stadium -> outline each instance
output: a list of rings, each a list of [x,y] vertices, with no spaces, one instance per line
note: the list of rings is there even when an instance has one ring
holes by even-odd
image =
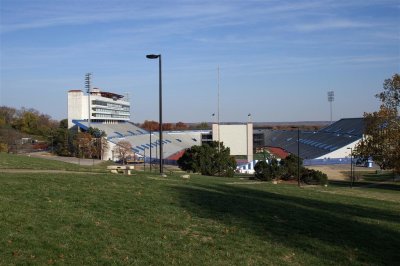
[[[284,130],[277,130],[258,128],[253,128],[253,123],[214,123],[211,130],[198,130],[164,131],[161,145],[163,145],[163,158],[165,164],[175,164],[187,148],[211,141],[220,141],[231,150],[231,154],[238,158],[239,169],[245,171],[251,170],[256,162],[253,158],[256,151],[265,151],[276,157],[283,157],[290,153],[298,155],[303,159],[305,165],[320,164],[332,164],[349,163],[351,151],[363,136],[364,123],[362,118],[344,118],[328,126],[316,131]],[[120,141],[128,141],[132,147],[132,155],[142,158],[146,162],[154,162],[160,159],[159,149],[160,143],[159,132],[150,132],[139,127],[131,122],[129,97],[109,92],[104,92],[97,88],[93,88],[86,95],[80,90],[69,90],[68,95],[68,125],[71,130],[86,131],[91,127],[105,132],[109,146],[102,159],[117,161],[120,157],[113,151]]]

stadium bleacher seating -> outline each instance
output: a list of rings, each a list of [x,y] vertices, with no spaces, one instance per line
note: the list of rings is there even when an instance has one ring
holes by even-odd
[[[160,142],[158,132],[152,132],[151,137],[151,143],[150,140],[150,133],[147,131],[129,122],[113,124],[91,123],[90,126],[105,132],[108,140],[109,141],[115,144],[122,140],[129,141],[132,146],[132,151],[143,156],[149,157],[151,149],[152,157],[159,157],[159,144]],[[173,131],[169,132],[167,131],[163,133],[163,158],[166,158],[183,150],[191,147],[194,145],[200,145],[201,133],[197,131]],[[87,121],[74,121],[75,124],[84,129],[88,129],[89,125]]]
[[[304,159],[312,159],[320,157],[356,141],[362,138],[364,127],[364,123],[362,118],[349,118],[347,119],[342,119],[328,126],[317,131],[301,131],[299,138],[300,157]],[[279,147],[291,153],[296,154],[298,153],[298,140],[297,131],[291,131],[264,129],[265,146],[274,147]]]
[[[312,159],[320,157],[347,145],[361,138],[364,130],[364,125],[363,118],[349,118],[347,119],[342,119],[328,126],[317,131],[304,131],[300,132],[299,142],[300,150],[300,157],[304,159]],[[109,141],[115,144],[122,140],[130,141],[132,147],[132,151],[140,155],[148,157],[151,151],[153,157],[159,157],[159,139],[158,132],[152,132],[150,142],[150,132],[138,127],[129,121],[124,123],[112,124],[91,123],[90,126],[105,132]],[[201,135],[206,132],[197,131],[165,131],[163,134],[163,158],[167,158],[195,145],[201,145]],[[274,147],[279,147],[291,153],[297,154],[298,148],[298,140],[297,131],[263,129],[262,131],[265,146]],[[84,129],[88,128],[88,121],[72,121],[78,126]]]

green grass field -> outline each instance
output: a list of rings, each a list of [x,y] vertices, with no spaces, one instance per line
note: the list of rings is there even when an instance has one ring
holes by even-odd
[[[106,166],[108,162],[101,163],[100,165],[90,166],[86,166],[47,159],[29,157],[25,155],[21,155],[9,154],[0,152],[0,169],[21,169],[44,170],[54,170],[77,171],[96,171],[105,172]]]
[[[220,178],[191,175],[190,179],[186,180],[174,175],[163,178],[154,173],[136,172],[132,176],[82,173],[4,173],[0,168],[0,265],[19,264],[54,264],[87,265],[96,264],[179,265],[396,265],[400,259],[400,184],[393,183],[367,188],[350,188],[344,183],[331,184],[327,187],[307,187],[299,188],[295,185],[254,182],[237,178]]]

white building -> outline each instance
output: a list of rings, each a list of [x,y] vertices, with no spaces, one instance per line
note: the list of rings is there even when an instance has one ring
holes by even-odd
[[[247,161],[253,161],[253,123],[246,123],[244,124],[212,124],[212,140],[217,141],[223,142],[224,146],[229,147],[231,155],[242,155],[247,156]]]
[[[90,93],[85,95],[82,90],[70,90],[68,93],[68,127],[70,128],[74,126],[73,120],[88,121],[88,122],[108,124],[117,124],[115,123],[130,121],[130,105],[129,100],[125,96],[109,92],[103,92],[96,88],[91,89]]]

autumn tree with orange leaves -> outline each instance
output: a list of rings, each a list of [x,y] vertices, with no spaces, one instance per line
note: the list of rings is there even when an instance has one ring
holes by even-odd
[[[385,79],[383,86],[384,91],[375,96],[380,99],[381,103],[380,109],[376,112],[364,114],[365,126],[364,137],[356,147],[355,151],[355,155],[366,160],[371,157],[375,163],[379,165],[381,169],[394,169],[395,172],[400,173],[400,121],[399,117],[400,95],[400,74],[396,74],[390,79]]]

